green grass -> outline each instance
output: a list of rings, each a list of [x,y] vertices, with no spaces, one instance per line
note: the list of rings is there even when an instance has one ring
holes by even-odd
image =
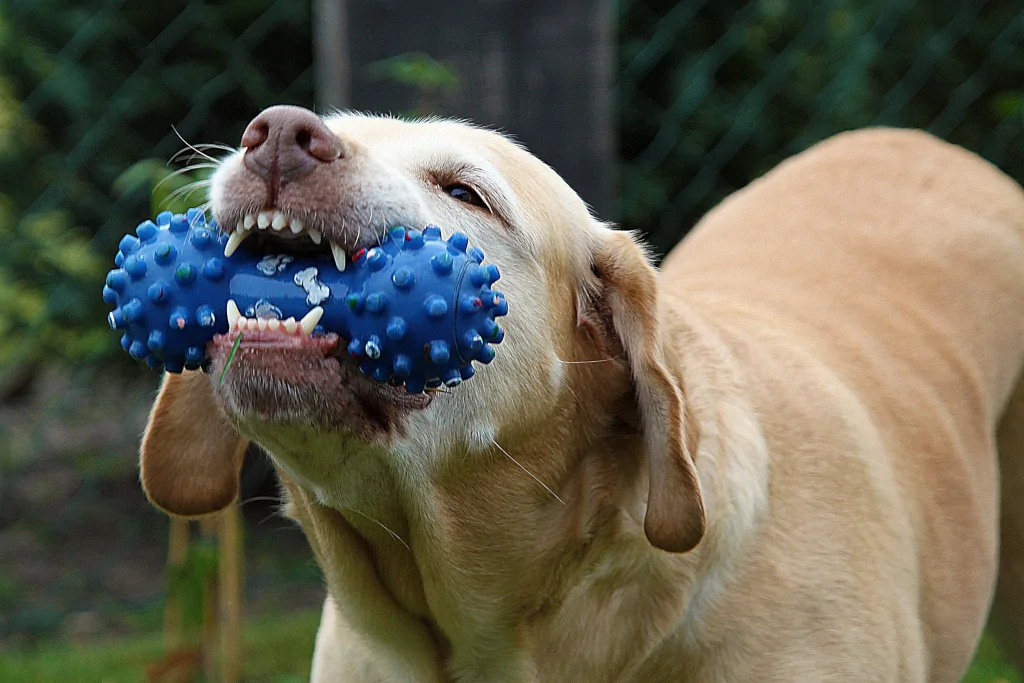
[[[971,668],[961,683],[1022,683],[1022,677],[1016,670],[1005,658],[1000,651],[997,645],[991,636],[986,635],[979,646]]]
[[[147,665],[160,659],[164,654],[160,635],[151,635],[118,640],[93,642],[87,645],[52,644],[26,652],[0,652],[0,682],[62,683],[72,680],[76,683],[143,683]],[[314,640],[320,614],[317,610],[248,622],[245,628],[245,682],[250,683],[297,683],[308,680]]]
[[[146,665],[160,659],[163,653],[160,636],[152,635],[113,641],[98,642],[83,646],[53,644],[27,652],[0,653],[0,681],[43,683],[143,683]],[[245,679],[246,683],[297,683],[308,680],[315,633],[319,618],[319,610],[249,622],[245,628],[246,666]],[[1024,683],[1023,679],[1004,658],[993,640],[986,636],[979,647],[975,662],[962,683]]]

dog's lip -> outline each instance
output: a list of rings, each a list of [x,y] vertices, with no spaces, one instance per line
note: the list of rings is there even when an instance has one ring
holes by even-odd
[[[282,351],[293,350],[321,350],[326,356],[338,346],[340,338],[336,333],[330,333],[307,336],[272,330],[247,330],[243,332],[234,330],[227,333],[215,335],[211,343],[219,346],[231,348],[237,342],[240,347]],[[242,339],[238,341],[240,334]]]
[[[312,354],[322,357],[325,362],[333,361],[341,365],[351,365],[349,388],[358,394],[372,393],[378,400],[386,400],[403,408],[424,409],[431,403],[431,397],[427,394],[409,394],[404,387],[379,383],[359,373],[354,361],[344,352],[344,346],[340,344],[341,338],[335,333],[317,334],[310,336],[289,334],[285,332],[269,330],[250,330],[241,333],[236,331],[215,335],[210,344],[230,354],[237,344],[238,349],[245,349],[250,352],[278,354],[278,360],[287,364],[290,358],[295,359]],[[230,371],[230,359],[224,371]],[[243,339],[238,340],[239,333]]]

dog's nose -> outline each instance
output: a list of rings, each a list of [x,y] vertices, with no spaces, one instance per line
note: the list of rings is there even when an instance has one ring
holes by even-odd
[[[301,107],[282,105],[267,108],[250,122],[243,134],[241,144],[246,149],[243,159],[247,168],[270,182],[278,183],[295,180],[310,174],[318,165],[334,162],[343,156],[344,146],[342,142],[315,113]]]

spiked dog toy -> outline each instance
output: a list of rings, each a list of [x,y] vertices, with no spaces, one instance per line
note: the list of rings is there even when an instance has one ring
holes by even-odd
[[[115,307],[108,317],[110,327],[123,331],[121,346],[133,357],[154,368],[175,372],[202,367],[208,360],[206,347],[216,334],[264,330],[307,336],[333,332],[347,341],[347,352],[359,361],[361,372],[379,382],[405,386],[409,394],[444,385],[453,386],[474,375],[473,360],[489,364],[505,334],[494,318],[507,314],[508,306],[503,294],[490,288],[500,276],[495,264],[483,265],[484,253],[459,232],[444,240],[438,227],[420,229],[392,228],[380,246],[352,254],[352,264],[340,272],[331,255],[256,254],[242,250],[223,256],[229,239],[197,209],[181,215],[164,212],[121,240],[115,262],[118,267],[108,273],[103,292],[104,301]]]

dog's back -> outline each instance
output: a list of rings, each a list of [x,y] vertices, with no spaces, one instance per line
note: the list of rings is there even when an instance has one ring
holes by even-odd
[[[899,496],[907,501],[907,519],[892,522],[910,527],[916,546],[918,608],[929,671],[951,672],[965,668],[992,595],[997,561],[999,489],[995,431],[1006,411],[1000,433],[1004,508],[1002,573],[995,619],[1008,651],[1024,656],[1024,618],[1005,608],[1024,605],[1024,500],[1024,391],[1011,402],[1024,358],[1024,194],[1016,183],[976,156],[920,132],[876,129],[841,135],[785,163],[715,209],[665,262],[662,276],[719,320],[733,315],[741,327],[754,317],[780,328],[829,366],[865,407],[879,433]]]

